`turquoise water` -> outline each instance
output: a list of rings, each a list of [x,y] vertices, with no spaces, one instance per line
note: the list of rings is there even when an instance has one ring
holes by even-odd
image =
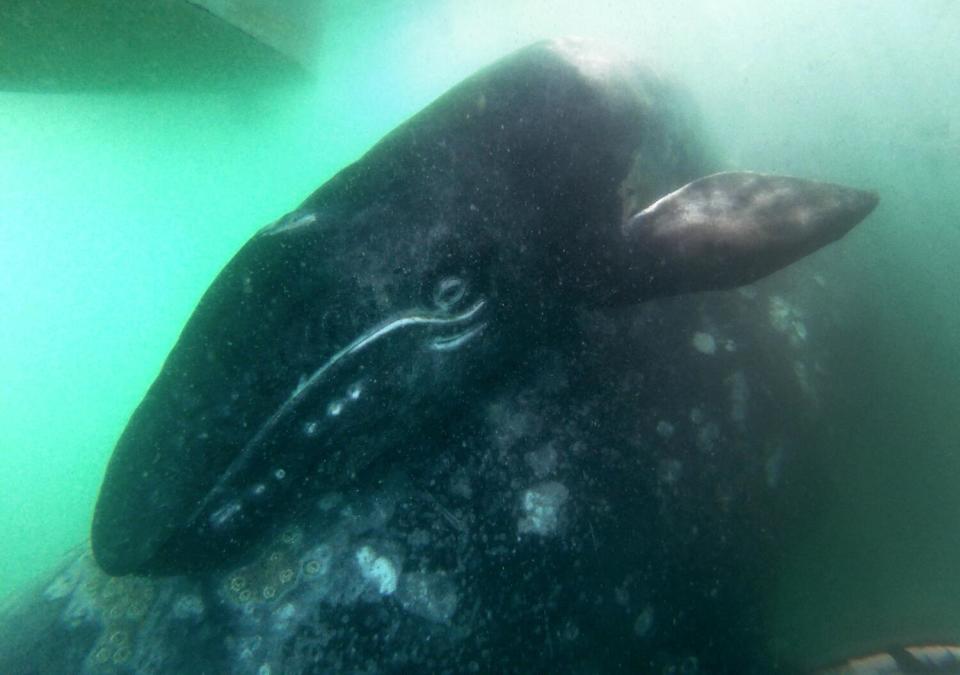
[[[817,452],[823,468],[821,507],[797,533],[770,610],[776,622],[775,647],[784,651],[843,650],[847,644],[960,635],[960,415],[960,270],[960,70],[960,6],[948,0],[823,3],[687,2],[668,3],[420,2],[327,3],[316,81],[302,85],[247,82],[212,92],[149,91],[105,94],[0,94],[0,539],[0,596],[24,584],[85,537],[99,481],[113,444],[200,295],[223,264],[255,230],[285,212],[391,128],[475,68],[541,36],[576,34],[610,40],[684,82],[699,101],[705,122],[729,166],[800,175],[876,188],[884,198],[875,216],[840,245],[862,302],[857,340],[848,345],[850,405]]]

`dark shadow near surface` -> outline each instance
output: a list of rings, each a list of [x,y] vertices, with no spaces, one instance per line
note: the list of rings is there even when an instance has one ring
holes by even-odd
[[[309,5],[319,5],[311,0],[280,5],[276,13],[270,14],[265,7],[278,4],[266,0],[223,3],[219,5],[258,6],[260,13],[243,17],[228,14],[228,21],[186,0],[5,0],[0,5],[0,90],[55,93],[82,91],[189,90],[233,87],[239,84],[272,84],[306,79],[309,75],[303,65],[307,42],[316,45],[320,22],[308,20],[314,13],[292,14]],[[291,48],[283,50],[285,39]],[[255,24],[263,30],[250,30]],[[278,14],[286,14],[282,22]]]

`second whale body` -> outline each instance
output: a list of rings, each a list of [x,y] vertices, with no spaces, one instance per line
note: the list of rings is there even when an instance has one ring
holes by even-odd
[[[581,40],[555,40],[525,48],[469,78],[388,135],[357,162],[334,177],[293,212],[257,233],[222,271],[203,298],[117,444],[102,486],[91,533],[96,562],[109,574],[173,574],[223,569],[251,551],[302,498],[347,483],[375,461],[397,457],[420,437],[448,434],[478,392],[494,389],[501,374],[528,360],[538,346],[562,342],[575,309],[626,305],[670,295],[728,288],[755,281],[843,236],[875,208],[876,194],[831,184],[746,172],[713,174],[683,95],[642,67]]]

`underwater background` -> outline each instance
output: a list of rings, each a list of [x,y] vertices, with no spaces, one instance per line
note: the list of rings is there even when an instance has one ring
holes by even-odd
[[[883,199],[875,214],[840,244],[859,298],[855,341],[835,347],[850,356],[842,381],[848,402],[815,449],[821,476],[815,507],[796,530],[770,603],[774,650],[849,653],[851,646],[960,637],[960,121],[960,4],[954,0],[792,1],[559,2],[555,1],[419,2],[321,2],[321,47],[311,80],[275,82],[262,74],[205,88],[180,87],[168,72],[162,86],[75,93],[0,93],[0,598],[38,578],[86,537],[97,490],[113,445],[207,285],[253,232],[290,210],[322,182],[447,88],[490,61],[538,38],[572,34],[608,40],[684,84],[698,102],[705,125],[727,167],[792,174],[876,189]]]

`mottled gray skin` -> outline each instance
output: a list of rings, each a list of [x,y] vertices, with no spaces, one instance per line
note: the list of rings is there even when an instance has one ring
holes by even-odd
[[[874,195],[792,178],[710,173],[682,96],[643,69],[575,40],[535,44],[467,80],[390,135],[290,214],[252,238],[211,286],[114,451],[98,504],[90,553],[68,564],[50,585],[9,612],[0,637],[0,666],[12,672],[646,672],[767,672],[759,591],[779,529],[782,486],[804,475],[792,462],[825,411],[821,381],[829,376],[829,326],[809,313],[831,301],[807,269],[798,286],[781,276],[758,290],[650,301],[658,297],[746,284],[842,235],[874,207]]]
[[[402,462],[374,464],[350,486],[306,497],[303,511],[286,517],[258,555],[223,571],[161,578],[110,578],[98,569],[88,552],[53,577],[0,625],[0,671],[56,673],[230,672],[315,673],[481,672],[636,673],[793,673],[794,668],[767,659],[766,592],[784,545],[796,536],[788,517],[799,510],[801,494],[824,479],[811,474],[811,436],[831,424],[834,362],[845,357],[838,345],[856,308],[835,255],[800,265],[746,290],[665,299],[631,307],[575,311],[570,320],[576,341],[539,350],[489,392],[474,396],[442,438],[413,438],[399,451]],[[398,574],[394,591],[365,576],[356,558],[365,546],[389,561]],[[555,495],[560,485],[568,494],[534,529],[528,494]],[[715,352],[703,353],[704,339],[698,333],[713,337]]]
[[[606,301],[611,291],[604,272],[619,253],[615,245],[624,214],[700,174],[702,159],[677,93],[642,68],[619,60],[596,61],[597,48],[569,40],[526,48],[464,82],[382,140],[368,154],[320,188],[297,211],[255,236],[231,261],[205,295],[115,449],[101,491],[91,535],[96,559],[108,573],[165,573],[221,566],[261,537],[283,502],[292,502],[308,476],[328,486],[342,482],[378,456],[467,404],[470,394],[512,367],[531,347],[554,339],[577,303]],[[251,440],[304,382],[336,353],[373,328],[409,312],[433,312],[436,285],[452,275],[463,280],[467,291],[453,312],[483,300],[483,336],[456,350],[423,349],[431,335],[381,340],[375,353],[364,352],[342,362],[334,376],[324,377],[280,424],[251,448]],[[354,408],[361,424],[326,424],[325,408],[365,375],[369,389]],[[215,528],[213,515],[239,499],[243,506],[226,528]],[[218,483],[245,454],[250,458],[219,491]],[[241,496],[262,483],[269,493],[258,500]],[[308,439],[301,432],[313,421],[323,427]],[[269,477],[283,470],[283,487]]]

